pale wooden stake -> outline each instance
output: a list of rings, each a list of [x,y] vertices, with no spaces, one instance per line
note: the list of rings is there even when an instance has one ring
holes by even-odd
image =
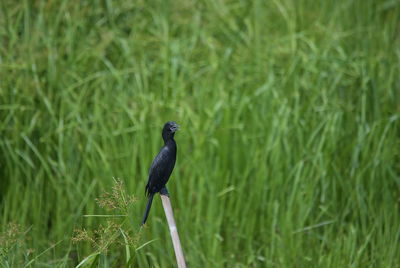
[[[186,268],[186,265],[181,245],[176,225],[173,214],[172,208],[169,197],[166,195],[161,194],[160,196],[161,196],[163,206],[166,216],[172,240],[176,258],[178,266],[178,268]]]

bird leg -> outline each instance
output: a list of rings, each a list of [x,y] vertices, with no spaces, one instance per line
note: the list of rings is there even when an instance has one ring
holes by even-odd
[[[160,195],[170,196],[169,195],[169,193],[166,187],[163,187],[160,191]]]

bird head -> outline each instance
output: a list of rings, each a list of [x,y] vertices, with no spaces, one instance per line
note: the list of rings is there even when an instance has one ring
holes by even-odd
[[[166,122],[163,128],[162,135],[165,142],[167,140],[174,137],[174,133],[179,130],[179,126],[176,122],[172,121]]]

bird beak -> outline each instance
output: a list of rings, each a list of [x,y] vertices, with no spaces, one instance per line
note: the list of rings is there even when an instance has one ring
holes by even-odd
[[[179,130],[180,128],[181,127],[177,124],[175,124],[171,129],[172,132],[175,132]]]

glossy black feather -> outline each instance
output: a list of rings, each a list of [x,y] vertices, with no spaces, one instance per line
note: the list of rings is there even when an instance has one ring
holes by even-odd
[[[148,201],[145,213],[142,221],[142,225],[146,222],[151,206],[153,197],[155,193],[160,192],[165,186],[168,181],[171,174],[174,168],[176,160],[177,148],[176,143],[174,139],[174,134],[177,129],[178,131],[178,125],[174,122],[167,122],[164,126],[162,133],[162,136],[164,140],[164,145],[153,161],[150,167],[149,171],[149,175],[148,182],[145,188],[145,192],[148,197]]]
[[[176,159],[176,154],[177,150],[175,140],[169,140],[166,145],[162,147],[160,151],[153,161],[153,162],[149,170],[149,175],[148,182],[146,186],[146,194],[148,195],[152,193],[156,193],[160,191],[165,185],[169,179],[175,165]]]
[[[146,207],[145,213],[143,217],[142,224],[142,225],[145,224],[146,221],[149,214],[149,213],[152,203],[154,195],[155,194],[150,194],[148,197],[148,201]]]

